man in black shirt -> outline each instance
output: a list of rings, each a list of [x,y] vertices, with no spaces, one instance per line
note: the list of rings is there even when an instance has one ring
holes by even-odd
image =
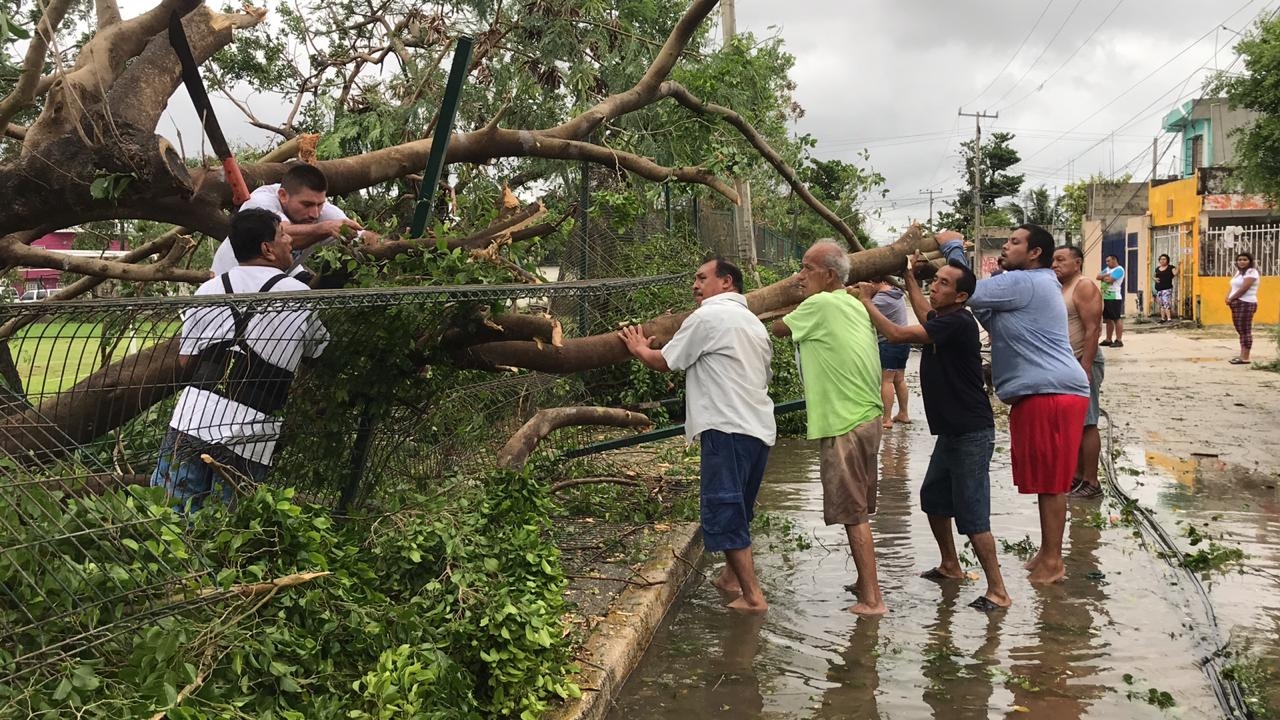
[[[969,605],[988,612],[1009,607],[1012,602],[1006,591],[999,566],[995,540],[990,531],[990,492],[989,465],[994,447],[994,419],[983,378],[978,323],[964,307],[976,286],[976,277],[966,265],[954,260],[938,269],[927,300],[913,271],[904,273],[911,304],[921,325],[896,326],[873,306],[874,286],[859,285],[855,287],[875,326],[889,342],[924,345],[920,363],[921,388],[930,432],[938,437],[921,489],[921,503],[941,552],[942,562],[921,577],[941,581],[964,579],[951,528],[952,517],[960,534],[968,536],[987,578],[987,591]],[[918,252],[913,263],[924,263]]]

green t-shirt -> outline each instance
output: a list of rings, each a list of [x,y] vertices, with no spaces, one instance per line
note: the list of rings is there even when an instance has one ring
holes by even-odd
[[[822,292],[809,297],[783,319],[798,346],[799,362],[805,390],[809,439],[840,436],[857,426],[880,417],[883,412],[880,391],[881,373],[876,336],[868,314],[860,301],[842,291]]]

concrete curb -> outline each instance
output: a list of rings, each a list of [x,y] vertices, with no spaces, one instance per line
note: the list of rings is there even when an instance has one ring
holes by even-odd
[[[698,523],[678,523],[656,547],[638,573],[648,581],[662,583],[646,587],[628,586],[611,604],[607,615],[592,631],[576,658],[583,670],[574,679],[582,689],[582,697],[549,712],[546,717],[550,720],[601,720],[610,710],[615,696],[644,655],[658,627],[704,552]]]

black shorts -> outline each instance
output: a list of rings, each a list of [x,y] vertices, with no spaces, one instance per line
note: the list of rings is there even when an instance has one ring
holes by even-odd
[[[1121,320],[1123,317],[1123,300],[1119,299],[1114,300],[1104,299],[1103,319],[1112,321]]]

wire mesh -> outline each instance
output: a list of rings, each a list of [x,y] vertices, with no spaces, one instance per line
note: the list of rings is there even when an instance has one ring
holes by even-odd
[[[500,445],[538,409],[589,403],[595,392],[590,374],[563,376],[526,372],[501,375],[452,367],[442,341],[446,334],[526,306],[586,308],[565,319],[566,336],[635,318],[638,300],[685,285],[684,275],[511,286],[471,286],[200,295],[186,298],[128,299],[0,305],[0,392],[0,688],[39,668],[122,649],[130,635],[166,616],[195,613],[218,596],[217,569],[169,550],[180,544],[185,527],[182,513],[160,513],[136,494],[143,485],[164,484],[175,503],[231,498],[245,480],[294,487],[304,499],[344,511],[389,501],[405,491],[426,491],[491,471]],[[562,474],[617,473],[608,457],[560,462],[558,450],[626,432],[582,428],[558,430],[532,460]]]

